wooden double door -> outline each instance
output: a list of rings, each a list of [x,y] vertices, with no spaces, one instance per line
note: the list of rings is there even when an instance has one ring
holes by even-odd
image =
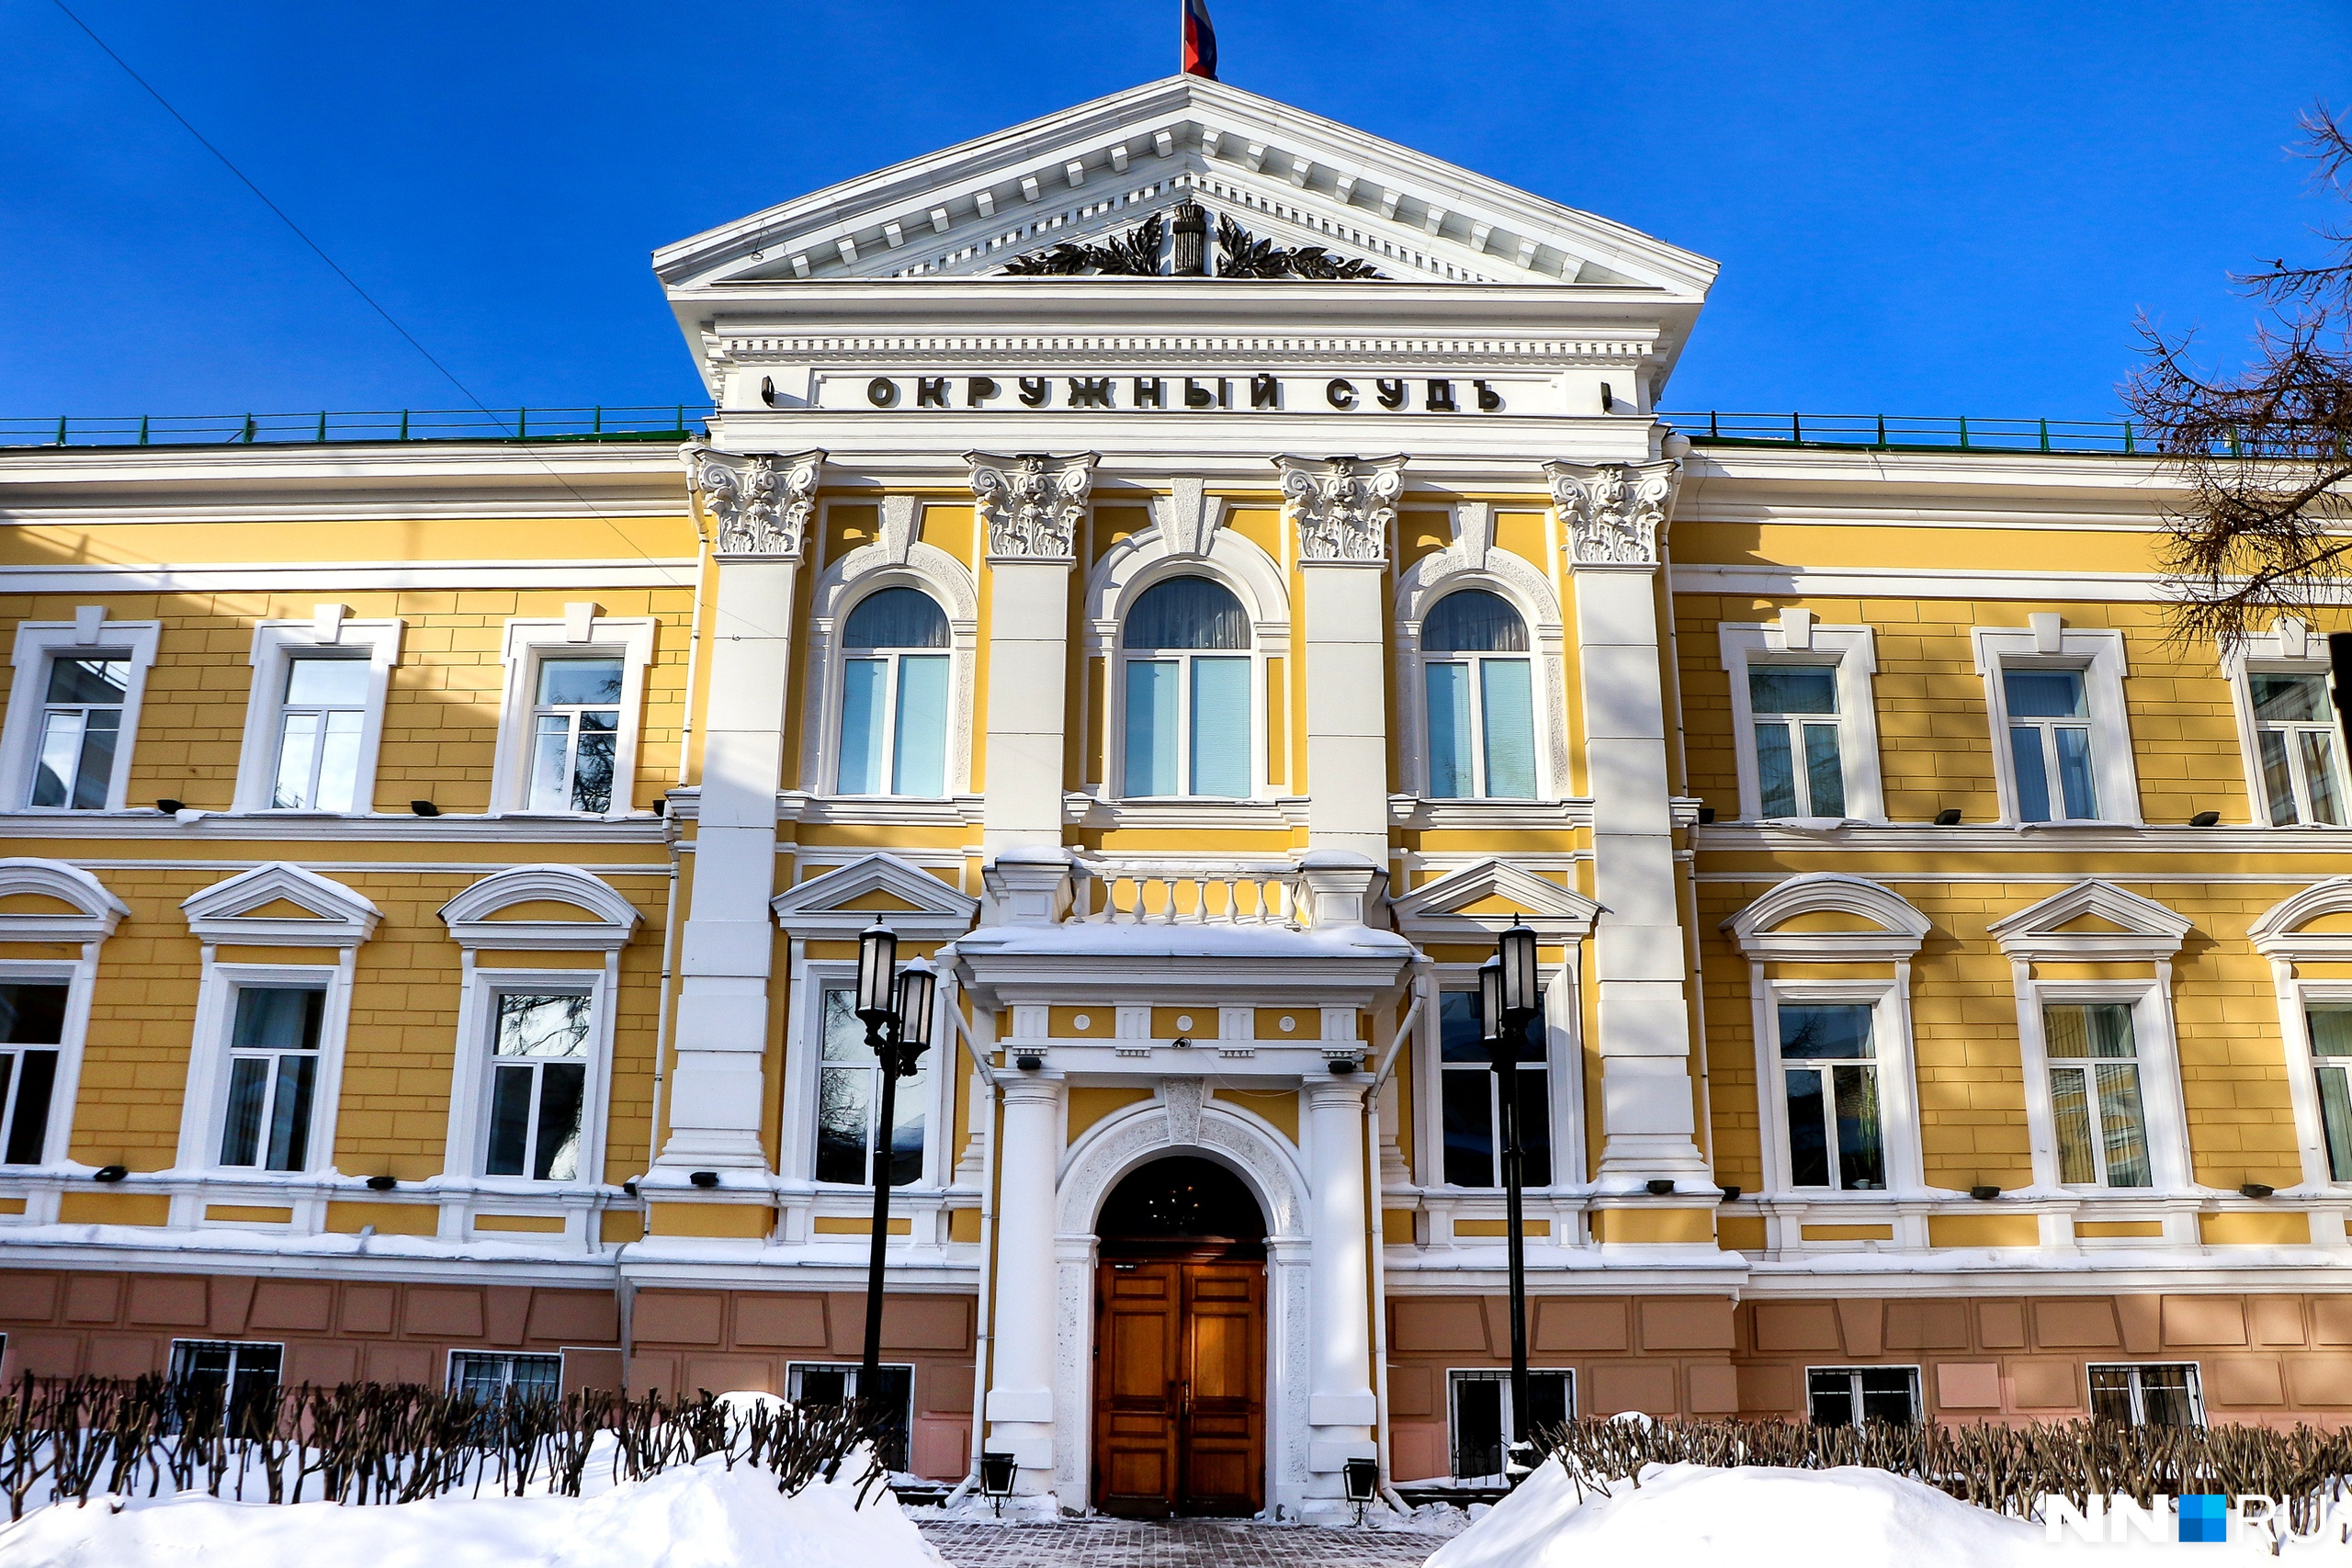
[[[1095,1347],[1094,1506],[1107,1513],[1147,1517],[1189,1515],[1248,1517],[1263,1507],[1265,1264],[1255,1257],[1108,1258],[1099,1268]]]

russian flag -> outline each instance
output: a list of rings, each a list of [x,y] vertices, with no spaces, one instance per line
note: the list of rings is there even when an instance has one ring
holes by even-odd
[[[1215,33],[1204,0],[1182,0],[1182,72],[1216,81],[1217,52]]]

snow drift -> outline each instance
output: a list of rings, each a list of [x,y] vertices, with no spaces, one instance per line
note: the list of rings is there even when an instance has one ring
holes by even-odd
[[[772,1472],[713,1457],[645,1480],[596,1489],[582,1497],[446,1497],[395,1506],[239,1504],[198,1494],[128,1501],[118,1513],[111,1498],[41,1508],[0,1533],[0,1568],[320,1568],[320,1564],[366,1564],[372,1568],[941,1568],[941,1562],[885,1487],[873,1486],[858,1507],[860,1466],[844,1466],[834,1483],[814,1482],[792,1497],[781,1495]]]
[[[1917,1481],[1875,1469],[1712,1468],[1690,1464],[1646,1466],[1637,1489],[1630,1480],[1611,1481],[1609,1496],[1577,1483],[1555,1458],[1534,1472],[1520,1488],[1430,1557],[1424,1568],[1711,1568],[1721,1563],[1759,1568],[2050,1568],[2056,1561],[2108,1563],[2141,1553],[2189,1551],[2193,1562],[2213,1565],[2272,1561],[2267,1532],[2243,1532],[2233,1523],[2230,1541],[2217,1545],[2048,1543],[2043,1526],[1964,1504]],[[2290,1540],[2283,1555],[2341,1563],[2352,1558],[2330,1531],[2326,1540]]]

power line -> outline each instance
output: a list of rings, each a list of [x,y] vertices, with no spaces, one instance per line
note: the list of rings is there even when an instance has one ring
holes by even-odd
[[[242,184],[399,335],[502,433],[510,427],[373,297],[244,172],[62,0],[52,0],[58,9]],[[526,447],[535,460],[592,515],[606,525],[624,544],[650,564],[669,572],[581,491],[536,448]],[[673,586],[685,586],[673,576]]]

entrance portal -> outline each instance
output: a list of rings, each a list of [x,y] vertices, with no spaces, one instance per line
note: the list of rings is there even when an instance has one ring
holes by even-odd
[[[1172,1156],[1148,1163],[1128,1175],[1108,1196],[1101,1216],[1096,1316],[1094,1505],[1104,1512],[1152,1518],[1176,1514],[1250,1516],[1263,1507],[1265,1225],[1258,1202],[1238,1177],[1206,1158]]]

